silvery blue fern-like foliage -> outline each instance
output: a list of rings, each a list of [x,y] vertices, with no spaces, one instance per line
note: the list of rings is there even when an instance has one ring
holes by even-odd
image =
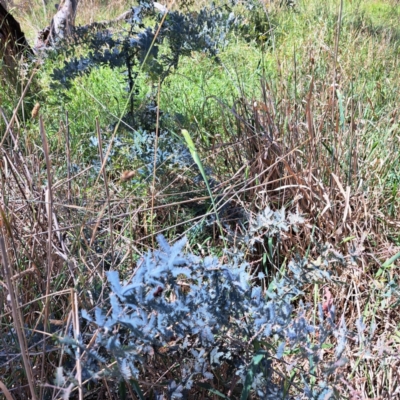
[[[69,348],[79,348],[86,353],[81,360],[85,378],[97,379],[112,369],[106,367],[116,361],[118,375],[133,385],[142,397],[136,380],[143,380],[161,359],[168,381],[163,391],[158,389],[153,392],[155,398],[162,398],[161,393],[171,399],[190,398],[191,390],[201,388],[212,391],[214,383],[219,382],[218,391],[230,392],[231,398],[247,399],[250,394],[261,399],[307,398],[324,399],[334,398],[337,394],[332,383],[338,368],[346,363],[344,356],[347,331],[343,320],[336,324],[333,306],[326,313],[320,304],[318,316],[313,322],[307,317],[309,307],[298,300],[307,284],[329,280],[328,261],[318,266],[299,258],[290,262],[286,271],[276,275],[265,290],[256,284],[243,254],[236,250],[226,251],[222,258],[209,256],[202,258],[185,251],[187,240],[183,238],[170,245],[162,235],[157,237],[159,250],[148,252],[139,263],[133,276],[126,281],[117,270],[106,273],[111,288],[108,307],[98,308],[90,312],[82,309],[82,316],[93,328],[90,334],[86,332],[78,342],[65,338],[60,340]],[[258,235],[266,226],[284,229],[281,219],[274,221],[268,208],[249,231]],[[323,345],[332,340],[337,344],[329,363],[322,360]],[[284,221],[299,220],[299,216],[288,214]],[[172,373],[167,373],[176,362],[179,367]],[[89,346],[85,345],[93,338],[95,328],[95,341]]]

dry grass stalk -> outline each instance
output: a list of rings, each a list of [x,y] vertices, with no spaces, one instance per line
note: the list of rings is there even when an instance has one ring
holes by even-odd
[[[4,383],[0,381],[0,388],[4,395],[6,399],[7,400],[15,400],[13,396],[12,396],[10,392],[4,384]]]
[[[47,176],[47,187],[45,199],[47,214],[48,227],[47,250],[47,263],[46,286],[46,296],[44,309],[43,332],[47,333],[50,309],[50,302],[51,282],[53,261],[52,252],[53,216],[53,204],[51,162],[50,163],[49,149],[42,117],[40,115],[39,120],[39,128],[42,140],[42,144],[46,162]],[[45,376],[46,364],[43,359],[41,377],[41,381],[44,382]],[[44,333],[43,339],[43,354],[46,354],[46,336]],[[40,398],[43,398],[43,386],[41,386]]]
[[[24,366],[25,372],[26,373],[32,400],[37,400],[33,375],[26,344],[26,338],[24,332],[24,326],[18,303],[17,292],[12,281],[12,277],[13,273],[8,258],[4,238],[4,232],[1,232],[0,241],[0,248],[4,273],[6,279],[10,300],[11,300],[13,320],[13,325],[17,333],[19,345]],[[4,226],[8,225],[4,212],[1,208],[2,225],[0,231],[4,231]]]

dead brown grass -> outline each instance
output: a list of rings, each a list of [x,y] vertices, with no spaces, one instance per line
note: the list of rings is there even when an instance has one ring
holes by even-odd
[[[221,176],[233,175],[223,199],[230,197],[251,213],[268,206],[278,209],[282,207],[306,216],[306,223],[297,231],[282,235],[279,242],[274,242],[274,254],[265,265],[263,254],[269,253],[268,241],[258,248],[258,254],[252,254],[254,267],[268,274],[268,270],[275,270],[296,253],[309,257],[309,262],[319,266],[323,249],[331,249],[335,255],[343,254],[343,266],[331,271],[335,283],[328,286],[311,286],[304,300],[314,304],[327,301],[326,289],[332,297],[331,301],[337,309],[337,324],[343,317],[347,327],[354,332],[354,337],[349,337],[350,345],[346,355],[350,361],[347,367],[341,391],[350,395],[352,399],[363,399],[374,394],[374,398],[388,398],[397,392],[400,383],[396,372],[399,366],[397,358],[399,347],[394,338],[398,336],[398,321],[394,309],[397,297],[385,297],[388,281],[397,282],[397,261],[385,263],[390,268],[383,273],[382,264],[400,253],[400,248],[391,241],[398,231],[400,218],[398,207],[394,215],[390,216],[385,212],[385,199],[380,191],[366,191],[361,183],[363,172],[370,167],[363,162],[362,146],[358,145],[359,138],[364,135],[363,128],[352,123],[356,117],[351,116],[344,132],[339,132],[335,117],[339,110],[338,98],[331,96],[329,89],[318,91],[318,97],[313,92],[313,82],[307,96],[301,104],[292,104],[287,100],[276,101],[275,95],[266,83],[262,82],[264,98],[255,100],[240,100],[230,113],[237,124],[236,141],[232,141],[232,129],[226,132],[229,143],[220,142],[214,145],[214,165],[222,166],[220,170]],[[336,138],[337,157],[333,157],[323,144],[328,140],[326,127],[333,130]],[[340,164],[347,145],[343,142],[349,136],[354,138],[354,147],[347,165]],[[369,331],[362,332],[356,329],[361,319],[368,327],[375,326],[375,334],[369,338]],[[369,171],[368,179],[375,180],[375,171]],[[368,363],[359,362],[368,351]],[[243,179],[244,165],[247,170],[247,180]],[[349,111],[361,105],[349,104]],[[230,161],[225,169],[221,159]],[[330,356],[328,350],[323,358]]]

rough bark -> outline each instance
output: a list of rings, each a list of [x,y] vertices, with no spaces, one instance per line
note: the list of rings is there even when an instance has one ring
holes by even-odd
[[[18,61],[22,55],[32,54],[32,50],[29,45],[21,29],[20,25],[1,3],[0,6],[0,58],[3,63],[2,71],[7,80],[14,82],[17,76],[16,74],[18,65]]]
[[[44,49],[48,46],[52,46],[58,39],[64,38],[71,34],[75,25],[75,19],[79,0],[62,0],[58,6],[57,11],[52,20],[50,25],[40,31],[39,31],[36,43],[35,44],[35,49],[38,50]]]
[[[64,38],[72,33],[73,29],[75,25],[75,18],[78,4],[78,0],[63,0],[60,4],[57,12],[54,16],[51,25],[51,30],[50,34],[53,41],[59,38]]]

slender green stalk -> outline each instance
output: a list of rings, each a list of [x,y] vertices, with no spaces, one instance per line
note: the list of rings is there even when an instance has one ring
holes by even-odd
[[[198,167],[202,175],[203,179],[205,183],[210,196],[213,207],[219,227],[221,236],[226,246],[226,242],[224,236],[223,227],[221,222],[219,216],[217,208],[207,177],[200,158],[193,141],[188,131],[183,128],[182,132],[189,150],[191,154],[193,159]]]

